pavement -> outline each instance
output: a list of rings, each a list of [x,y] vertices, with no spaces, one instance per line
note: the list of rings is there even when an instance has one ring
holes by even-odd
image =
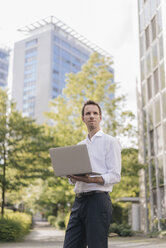
[[[56,230],[50,226],[47,222],[36,222],[34,228],[29,235],[27,235],[25,239],[23,241],[17,242],[4,243],[0,242],[0,247],[3,248],[53,248],[51,247],[58,248],[63,248],[63,244],[64,236],[65,232],[60,230]],[[153,238],[137,237],[130,237],[124,238],[116,237],[112,237],[110,238],[109,239],[109,244],[108,248],[166,248],[166,239]]]

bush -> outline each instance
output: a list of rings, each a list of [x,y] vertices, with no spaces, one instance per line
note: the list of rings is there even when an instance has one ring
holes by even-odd
[[[65,224],[64,220],[61,220],[57,221],[58,228],[60,229],[64,229],[65,228]]]
[[[0,218],[0,240],[3,241],[15,241],[20,239],[24,237],[29,231],[32,221],[32,220],[31,216],[24,213],[8,213],[2,218]]]
[[[126,237],[127,236],[132,236],[133,234],[133,233],[130,226],[126,224],[118,224],[114,223],[110,225],[109,232],[116,233],[120,236]]]
[[[56,217],[51,215],[49,216],[48,217],[48,221],[50,224],[50,225],[55,227],[56,219]]]
[[[64,215],[60,213],[57,217],[50,215],[52,216],[48,216],[48,221],[51,225],[52,226],[58,229],[64,229],[65,227],[65,219]]]

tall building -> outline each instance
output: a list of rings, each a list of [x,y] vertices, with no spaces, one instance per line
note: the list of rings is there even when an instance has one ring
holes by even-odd
[[[140,153],[139,156],[141,162],[147,164],[147,168],[142,175],[142,181],[145,186],[141,190],[142,203],[141,207],[142,217],[142,229],[151,230],[156,228],[161,229],[166,225],[166,144],[166,0],[138,0],[139,35],[140,53],[140,70],[141,92],[141,100],[139,103],[139,149]]]
[[[36,119],[38,123],[43,123],[44,119],[45,119],[43,113],[49,111],[49,101],[62,93],[62,90],[65,86],[65,74],[71,72],[75,73],[81,70],[81,66],[85,63],[93,52],[97,52],[103,56],[110,56],[108,53],[91,43],[85,38],[77,33],[71,28],[56,18],[52,16],[29,25],[19,30],[19,31],[27,33],[29,37],[16,43],[14,49],[14,58],[13,79],[12,96],[17,103],[18,110],[22,111],[24,115],[30,116]]]
[[[7,88],[8,84],[8,78],[9,62],[9,49],[0,47],[0,87],[4,89]]]

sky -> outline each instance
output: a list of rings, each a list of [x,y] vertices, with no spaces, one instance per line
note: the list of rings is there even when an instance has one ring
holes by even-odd
[[[95,44],[113,56],[115,75],[115,81],[120,83],[120,87],[117,94],[126,94],[126,109],[130,110],[137,115],[136,98],[136,78],[138,74],[138,55],[139,57],[138,48],[138,35],[137,0],[46,0],[16,0],[12,1],[8,0],[0,0],[1,11],[0,18],[0,45],[6,46],[11,48],[11,55],[14,43],[15,42],[24,38],[25,38],[25,34],[19,32],[16,30],[51,15],[56,17],[93,43]],[[12,81],[12,77],[9,77],[10,85]],[[12,76],[12,65],[10,68]]]

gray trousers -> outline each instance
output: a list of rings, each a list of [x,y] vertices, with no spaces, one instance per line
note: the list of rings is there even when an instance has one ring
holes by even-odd
[[[86,248],[88,245],[88,248],[108,248],[108,232],[110,224],[112,212],[112,205],[110,197],[108,193],[102,192],[104,193],[97,193],[92,195],[84,196],[80,198],[76,197],[72,208],[70,217],[68,225],[66,232],[64,244],[63,248]]]

